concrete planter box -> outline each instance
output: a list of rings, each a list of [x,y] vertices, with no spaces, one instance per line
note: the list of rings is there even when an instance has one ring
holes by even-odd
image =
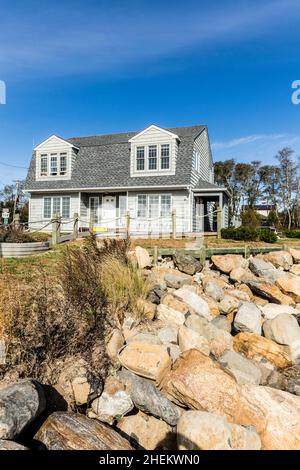
[[[39,242],[17,243],[0,243],[0,257],[17,257],[28,256],[41,253],[50,249],[50,241],[43,241],[43,242]]]

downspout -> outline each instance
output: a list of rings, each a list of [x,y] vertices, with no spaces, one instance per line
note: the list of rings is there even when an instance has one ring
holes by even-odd
[[[192,192],[191,185],[188,185],[187,187],[189,194],[189,232],[192,233],[193,229],[193,219],[192,221],[193,215],[193,207]]]

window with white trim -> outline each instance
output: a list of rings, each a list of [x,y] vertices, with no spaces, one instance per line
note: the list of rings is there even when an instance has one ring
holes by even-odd
[[[99,197],[90,197],[89,200],[90,216],[90,220],[94,223],[96,224],[99,223]]]
[[[57,154],[51,154],[50,157],[50,176],[57,176],[58,172],[57,158]]]
[[[60,153],[60,175],[66,175],[67,171],[67,153]]]
[[[172,194],[137,194],[137,218],[144,219],[152,219],[162,217],[171,217],[172,205]]]
[[[47,176],[48,174],[48,155],[46,154],[41,154],[41,158],[40,173],[41,176]]]
[[[136,150],[136,167],[137,171],[144,171],[145,169],[145,147],[143,146],[138,146]]]
[[[44,153],[39,156],[40,162],[39,176],[42,177],[66,176],[68,172],[68,152],[62,152],[60,153],[56,153],[46,154]]]
[[[169,169],[170,167],[170,145],[168,144],[162,144],[161,147],[161,169]]]
[[[200,153],[199,151],[195,151],[194,156],[194,168],[199,174],[200,172],[200,162],[201,160]]]
[[[149,145],[148,148],[148,169],[151,170],[156,170],[157,168],[157,145]]]
[[[50,219],[56,215],[61,217],[64,219],[70,219],[70,196],[57,196],[51,197],[46,196],[48,197],[44,197],[43,216],[44,219]]]

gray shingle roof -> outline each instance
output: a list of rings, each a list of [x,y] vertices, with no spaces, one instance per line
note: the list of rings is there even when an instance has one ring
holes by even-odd
[[[66,140],[79,148],[75,163],[72,172],[72,177],[70,180],[58,181],[35,181],[35,154],[33,154],[25,185],[27,191],[33,190],[54,189],[80,189],[108,187],[152,186],[167,185],[179,185],[186,186],[190,184],[194,140],[207,126],[198,125],[196,126],[181,127],[165,129],[178,135],[180,139],[176,165],[176,174],[172,176],[162,175],[163,176],[130,177],[130,143],[127,141],[136,135],[141,131],[106,135],[99,135],[87,137],[75,137]]]
[[[199,179],[197,183],[193,189],[193,191],[209,189],[213,189],[220,190],[221,188],[221,187],[209,182],[202,180],[204,179]]]

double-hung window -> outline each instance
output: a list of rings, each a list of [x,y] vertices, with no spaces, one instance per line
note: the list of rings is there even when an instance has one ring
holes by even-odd
[[[64,196],[62,197],[58,196],[50,197],[46,196],[48,197],[44,197],[43,218],[46,219],[50,219],[51,217],[58,216],[62,217],[64,219],[70,219],[70,196]]]
[[[168,144],[162,144],[161,147],[161,169],[169,169],[170,167],[170,145]]]
[[[138,146],[136,152],[136,167],[137,171],[144,171],[145,169],[145,147],[143,146]]]
[[[44,197],[44,212],[43,217],[46,219],[50,219],[52,214],[51,208],[52,204],[51,200],[52,201],[51,197]]]
[[[149,195],[149,218],[151,219],[160,217],[159,216],[159,195]]]
[[[67,171],[67,153],[60,153],[60,174],[61,176],[66,175]]]
[[[57,154],[51,154],[50,157],[50,176],[57,176],[58,172],[58,158]]]
[[[137,218],[144,219],[155,219],[161,217],[170,217],[172,208],[172,199],[171,194],[137,194]]]
[[[169,194],[163,194],[161,196],[160,213],[161,217],[167,217],[171,215],[171,195]]]
[[[93,223],[98,224],[99,222],[99,197],[95,196],[97,197],[91,197],[89,198],[90,214],[90,221]]]
[[[137,217],[140,218],[147,218],[147,195],[145,195],[141,194],[137,196]]]
[[[149,145],[148,150],[148,169],[151,170],[156,170],[157,168],[157,146],[155,145]]]
[[[67,219],[70,218],[70,197],[62,197],[62,210],[61,214],[63,219]]]
[[[67,175],[68,169],[68,161],[67,152],[61,152],[63,153],[40,154],[40,177],[49,176],[63,176]]]
[[[46,154],[41,154],[40,174],[42,176],[47,176],[48,174],[48,155]]]
[[[53,201],[52,210],[53,216],[56,215],[61,215],[61,197],[53,197]]]

